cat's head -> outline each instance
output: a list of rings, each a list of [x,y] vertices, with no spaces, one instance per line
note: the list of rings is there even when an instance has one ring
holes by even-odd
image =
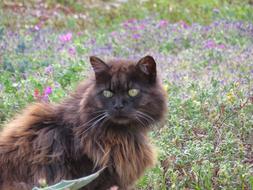
[[[120,60],[114,60],[106,62],[96,57],[93,56],[89,59],[95,74],[95,84],[91,94],[90,93],[89,101],[91,106],[95,107],[95,113],[100,114],[101,120],[107,121],[112,123],[126,125],[130,123],[141,126],[146,127],[160,120],[163,116],[166,109],[166,104],[165,93],[157,76],[156,61],[150,56],[145,56],[138,61]]]

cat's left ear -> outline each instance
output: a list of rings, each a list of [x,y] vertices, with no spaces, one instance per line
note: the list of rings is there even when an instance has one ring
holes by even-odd
[[[150,82],[154,82],[156,78],[157,73],[156,70],[156,63],[153,57],[148,55],[144,57],[139,60],[136,66],[137,66],[140,71],[146,76],[148,77]]]
[[[95,73],[96,78],[97,80],[105,78],[105,75],[108,75],[108,72],[110,68],[104,61],[99,58],[95,56],[91,56],[90,58],[90,62]]]

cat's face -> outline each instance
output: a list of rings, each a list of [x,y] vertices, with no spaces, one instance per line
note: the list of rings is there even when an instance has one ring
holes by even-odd
[[[96,57],[91,57],[90,61],[94,70],[96,81],[94,97],[98,111],[100,111],[105,114],[106,119],[114,123],[122,124],[135,123],[144,126],[146,126],[160,119],[165,106],[165,100],[162,88],[158,83],[156,73],[156,64],[154,60],[151,56],[147,56],[136,62],[119,60],[111,61],[107,63]]]

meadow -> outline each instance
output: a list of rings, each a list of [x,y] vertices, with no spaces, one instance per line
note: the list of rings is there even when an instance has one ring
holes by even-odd
[[[171,1],[160,0],[130,1],[45,1],[46,3],[37,4],[30,0],[29,1],[1,2],[0,21],[0,127],[19,111],[31,102],[40,101],[58,102],[74,90],[78,82],[86,78],[90,72],[89,55],[96,55],[104,59],[108,59],[113,57],[137,59],[148,54],[153,56],[158,63],[159,71],[168,95],[168,112],[164,126],[155,128],[150,135],[158,148],[159,158],[156,167],[147,171],[144,177],[140,179],[137,185],[137,190],[153,190],[180,189],[191,190],[233,189],[248,190],[253,189],[253,10],[252,1],[220,1],[216,0],[206,1],[201,0]],[[48,15],[47,19],[40,15]]]

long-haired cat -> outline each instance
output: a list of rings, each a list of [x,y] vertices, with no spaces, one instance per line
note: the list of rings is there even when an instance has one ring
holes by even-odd
[[[29,107],[6,126],[0,134],[0,190],[31,190],[33,186],[38,186],[41,179],[45,179],[48,185],[53,184],[63,179],[76,179],[90,174],[104,167],[107,167],[98,178],[82,189],[87,190],[105,190],[113,186],[117,186],[122,190],[130,189],[146,168],[153,166],[155,159],[155,153],[147,135],[152,125],[163,119],[166,109],[166,102],[165,93],[157,76],[155,60],[150,56],[144,57],[138,61],[116,60],[105,62],[94,56],[89,58],[95,74],[79,85],[76,91],[68,98],[59,104],[37,103]]]

